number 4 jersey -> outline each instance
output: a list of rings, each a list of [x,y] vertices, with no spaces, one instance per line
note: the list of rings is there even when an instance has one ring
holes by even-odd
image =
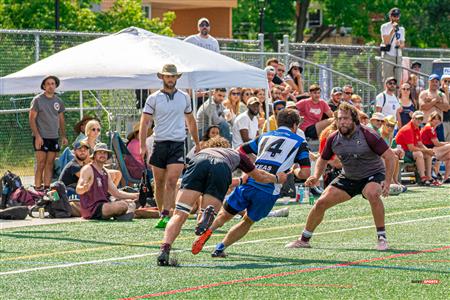
[[[292,167],[294,163],[298,163],[301,168],[310,168],[309,152],[307,143],[304,139],[286,127],[281,127],[276,130],[266,133],[251,141],[242,145],[242,150],[248,154],[251,153],[255,154],[257,157],[255,162],[256,168],[264,170],[272,174],[283,172],[287,172]],[[253,178],[249,178],[248,184],[273,195],[279,195],[281,184],[275,184],[269,183],[265,184],[256,182]]]

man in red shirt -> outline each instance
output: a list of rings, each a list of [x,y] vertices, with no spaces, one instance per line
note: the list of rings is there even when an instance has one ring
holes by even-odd
[[[305,133],[305,136],[313,140],[317,140],[322,130],[332,123],[333,119],[333,113],[326,101],[320,98],[321,89],[319,85],[314,84],[309,87],[309,91],[311,98],[299,101],[296,106],[304,120],[300,127]],[[324,113],[329,118],[322,121]]]
[[[409,158],[411,161],[415,161],[416,166],[420,175],[420,180],[419,185],[430,185],[431,175],[431,167],[433,152],[433,150],[425,147],[421,141],[419,124],[423,123],[424,117],[424,113],[421,111],[414,111],[411,121],[401,128],[396,135],[396,144],[401,145],[405,153],[405,157]]]

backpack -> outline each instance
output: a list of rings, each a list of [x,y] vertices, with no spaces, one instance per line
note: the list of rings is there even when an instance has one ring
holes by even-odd
[[[0,180],[0,190],[1,194],[0,209],[2,209],[6,208],[9,199],[12,193],[18,189],[19,188],[23,186],[20,177],[14,174],[10,171],[8,170]]]
[[[7,206],[9,207],[20,206],[31,206],[36,204],[45,194],[43,191],[37,191],[30,189],[26,189],[26,188],[22,186],[11,193],[9,198],[7,202]]]
[[[154,195],[153,190],[151,184],[151,180],[147,169],[145,169],[142,173],[141,181],[139,185],[139,204],[141,207],[145,207],[147,203],[148,204],[153,207],[155,207],[156,203],[154,199]]]
[[[44,208],[49,214],[49,218],[68,218],[72,216],[72,209],[69,202],[66,188],[63,182],[57,181],[51,184],[50,189],[43,198],[34,205],[30,210],[29,216],[34,217],[33,213],[40,208]]]

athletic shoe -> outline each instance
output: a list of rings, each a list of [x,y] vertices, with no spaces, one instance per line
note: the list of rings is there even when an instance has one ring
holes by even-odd
[[[307,242],[300,240],[302,239],[298,239],[285,245],[285,248],[311,248],[309,241]]]
[[[406,192],[408,190],[407,186],[403,185],[401,185],[402,187],[402,193]]]
[[[288,217],[289,215],[289,207],[286,207],[284,208],[270,212],[269,217]]]
[[[381,236],[378,239],[377,246],[377,250],[381,251],[385,251],[389,249],[387,239]]]
[[[214,206],[210,205],[206,207],[206,208],[203,212],[200,220],[195,229],[195,235],[199,236],[203,234],[212,224],[214,220],[215,217],[214,212]]]
[[[216,250],[218,249],[214,250],[211,254],[211,257],[216,258],[226,258],[228,256],[225,252],[224,250]]]
[[[169,264],[169,260],[170,250],[161,250],[158,256],[157,257],[157,265],[160,266],[168,266]]]
[[[130,212],[128,213],[127,213],[123,215],[114,217],[115,220],[120,221],[132,221],[134,217],[134,212]]]
[[[160,218],[155,226],[155,228],[159,228],[163,229],[166,228],[168,221],[169,223],[170,217],[166,216]]]
[[[203,248],[205,244],[208,240],[212,234],[212,230],[211,229],[207,229],[203,234],[196,238],[197,239],[193,242],[191,252],[195,255],[199,253]]]
[[[443,180],[443,184],[450,184],[450,178],[447,178],[444,182]]]

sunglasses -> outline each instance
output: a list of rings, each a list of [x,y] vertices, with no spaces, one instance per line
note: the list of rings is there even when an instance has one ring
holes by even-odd
[[[377,119],[373,120],[376,122],[380,122],[383,123],[385,121],[381,120],[375,120]]]
[[[203,22],[198,26],[203,27],[209,27],[209,24],[205,22]]]
[[[424,118],[422,117],[417,117],[414,119],[421,121],[423,121]]]
[[[95,131],[99,132],[102,130],[99,128],[92,128],[91,130],[95,132]]]
[[[400,14],[391,14],[392,17],[400,17]]]
[[[411,89],[409,88],[402,88],[402,90],[409,91]]]
[[[442,82],[446,83],[450,83],[450,80],[445,80]]]
[[[353,92],[345,92],[346,95],[353,95]]]
[[[279,106],[281,107],[274,107],[276,108],[274,109],[279,111],[284,109],[284,106]]]
[[[231,95],[235,96],[239,96],[242,94],[238,92],[232,92]]]
[[[394,85],[397,83],[393,81],[389,81],[391,82],[388,82],[385,84],[390,85]]]
[[[395,128],[395,125],[387,124],[385,125],[390,128]]]
[[[285,69],[279,69],[276,71],[281,72],[285,72]]]

